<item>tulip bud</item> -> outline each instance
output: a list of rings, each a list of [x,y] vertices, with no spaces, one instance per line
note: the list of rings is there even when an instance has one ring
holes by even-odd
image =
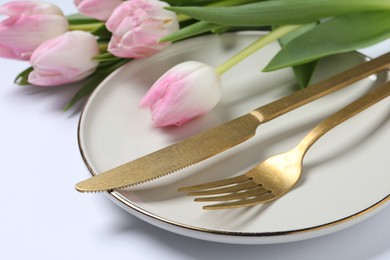
[[[68,30],[68,22],[60,9],[56,6],[48,3],[36,1],[15,1],[0,6],[0,15],[8,16],[9,17],[0,22],[0,57],[23,60],[28,60],[30,57],[32,52],[44,41],[62,34]]]
[[[88,32],[80,31],[71,31],[47,41],[40,45],[33,53],[30,60],[33,70],[29,75],[28,80],[32,85],[47,86],[51,86],[58,85],[80,81],[93,73],[98,65],[98,62],[93,59],[99,52],[99,47],[97,42],[93,35]]]
[[[74,0],[74,3],[79,11],[81,13],[85,15],[102,21],[106,21],[110,16],[115,8],[120,5],[123,1],[121,0]]]
[[[108,49],[113,55],[126,58],[140,58],[149,56],[168,46],[169,42],[158,42],[161,38],[178,30],[179,26],[177,17],[175,13],[163,8],[170,5],[164,2],[155,0],[132,0],[124,2],[116,8],[106,23],[106,27],[112,34],[109,44]]]
[[[208,113],[218,102],[221,96],[222,87],[221,86],[220,76],[216,73],[214,68],[208,65],[194,61],[188,61],[177,65],[169,70],[159,78],[149,90],[140,102],[140,108],[149,108],[152,114],[152,119],[156,127],[161,127],[171,125],[175,125],[179,126],[194,118]]]

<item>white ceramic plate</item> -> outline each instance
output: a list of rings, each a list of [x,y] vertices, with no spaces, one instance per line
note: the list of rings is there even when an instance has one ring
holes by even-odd
[[[373,86],[386,80],[389,74],[383,73],[364,80],[345,89],[300,108],[259,127],[257,135],[245,143],[201,163],[152,182],[125,190],[110,192],[108,196],[130,213],[159,227],[187,236],[219,242],[250,244],[278,243],[306,239],[330,233],[357,223],[382,208],[390,199],[390,161],[387,157],[390,153],[390,99],[384,100],[334,129],[316,143],[305,158],[303,176],[296,188],[278,200],[271,203],[252,207],[218,211],[204,211],[201,204],[176,191],[179,187],[223,178],[243,173],[271,155],[290,149],[317,123],[327,115],[345,105],[362,94]],[[94,175],[168,145],[179,140],[243,114],[253,109],[290,93],[297,88],[292,72],[288,69],[267,73],[259,72],[279,49],[278,43],[271,44],[223,75],[223,97],[217,108],[207,115],[181,127],[174,127],[161,129],[153,128],[149,112],[138,108],[139,101],[154,81],[166,70],[182,61],[197,60],[216,66],[259,37],[260,33],[248,32],[195,38],[175,44],[159,54],[147,59],[132,61],[115,72],[100,85],[89,99],[81,116],[79,128],[79,143],[82,156],[90,171]],[[364,61],[364,57],[355,52],[325,59],[320,63],[314,80],[323,78]]]

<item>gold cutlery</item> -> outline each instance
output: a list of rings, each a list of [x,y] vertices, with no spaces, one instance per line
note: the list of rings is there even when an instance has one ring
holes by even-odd
[[[204,206],[203,209],[222,209],[251,206],[272,201],[279,198],[293,188],[299,180],[302,173],[302,166],[304,157],[306,153],[315,142],[326,133],[341,123],[390,95],[390,81],[373,90],[332,115],[323,121],[310,131],[302,140],[299,144],[292,149],[284,153],[270,157],[247,172],[241,175],[217,181],[191,186],[180,188],[179,191],[188,192],[188,195],[195,196],[203,196],[195,199],[195,201],[202,202],[223,202],[215,204]]]
[[[224,151],[247,140],[255,135],[258,126],[290,111],[360,80],[390,67],[390,52],[377,58],[364,63],[306,88],[256,109],[244,115],[209,130],[205,131],[152,153],[144,156],[92,177],[76,184],[75,188],[81,192],[90,192],[105,191],[114,189],[123,188],[142,183],[171,173],[204,160]]]

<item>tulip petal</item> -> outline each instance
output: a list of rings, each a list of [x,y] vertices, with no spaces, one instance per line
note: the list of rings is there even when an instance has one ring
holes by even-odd
[[[14,2],[10,2],[0,6],[0,15],[4,15],[12,17],[14,16],[29,15],[51,14],[56,15],[63,16],[63,13],[60,8],[53,4],[39,1],[16,1]]]
[[[87,32],[79,31],[71,31],[47,41],[40,45],[34,52],[31,57],[30,63],[34,69],[29,75],[28,81],[32,84],[42,86],[49,86],[60,85],[68,83],[76,82],[92,74],[96,69],[99,63],[92,58],[98,54],[99,54],[99,48],[96,40],[93,35]]]
[[[24,60],[28,60],[30,58],[31,54],[40,44],[49,39],[65,33],[68,29],[68,22],[58,7],[47,3],[27,1],[19,1],[6,4],[0,7],[0,15],[10,16],[0,22],[0,57]]]
[[[75,0],[74,3],[79,11],[81,13],[85,15],[102,21],[106,21],[110,16],[117,6],[118,6],[123,2],[120,0]]]
[[[149,90],[140,102],[140,108],[149,108],[152,114],[152,119],[155,127],[162,127],[172,125],[180,126],[194,118],[198,117],[207,113],[217,104],[221,96],[221,82],[219,76],[212,67],[202,63],[194,61],[188,61],[175,66],[162,75]]]
[[[158,41],[163,37],[168,35],[178,30],[179,26],[176,14],[170,11],[163,9],[169,5],[163,1],[147,0],[133,0],[124,2],[115,9],[106,23],[107,29],[112,33],[112,37],[109,43],[108,51],[116,56],[126,58],[140,58],[149,56],[159,51],[169,45],[169,43]]]

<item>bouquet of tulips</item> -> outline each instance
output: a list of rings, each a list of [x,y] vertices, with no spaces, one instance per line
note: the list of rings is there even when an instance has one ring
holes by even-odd
[[[177,65],[161,76],[149,90],[140,102],[140,106],[151,110],[154,126],[161,127],[171,125],[180,125],[211,110],[219,101],[221,94],[221,75],[239,62],[266,45],[274,41],[279,41],[281,48],[262,71],[271,71],[288,67],[292,68],[299,84],[303,87],[307,85],[319,59],[327,56],[367,47],[390,37],[390,0],[238,0],[126,0],[73,0],[80,13],[65,17],[60,8],[50,3],[35,1],[14,1],[0,6],[0,15],[8,17],[0,22],[0,57],[28,61],[31,66],[17,76],[15,82],[20,85],[57,86],[81,81],[83,85],[66,107],[70,107],[81,99],[89,95],[106,76],[130,60],[148,57],[166,48],[174,42],[208,33],[218,34],[238,30],[268,30],[267,34],[217,67],[213,67],[196,61],[189,61]]]

